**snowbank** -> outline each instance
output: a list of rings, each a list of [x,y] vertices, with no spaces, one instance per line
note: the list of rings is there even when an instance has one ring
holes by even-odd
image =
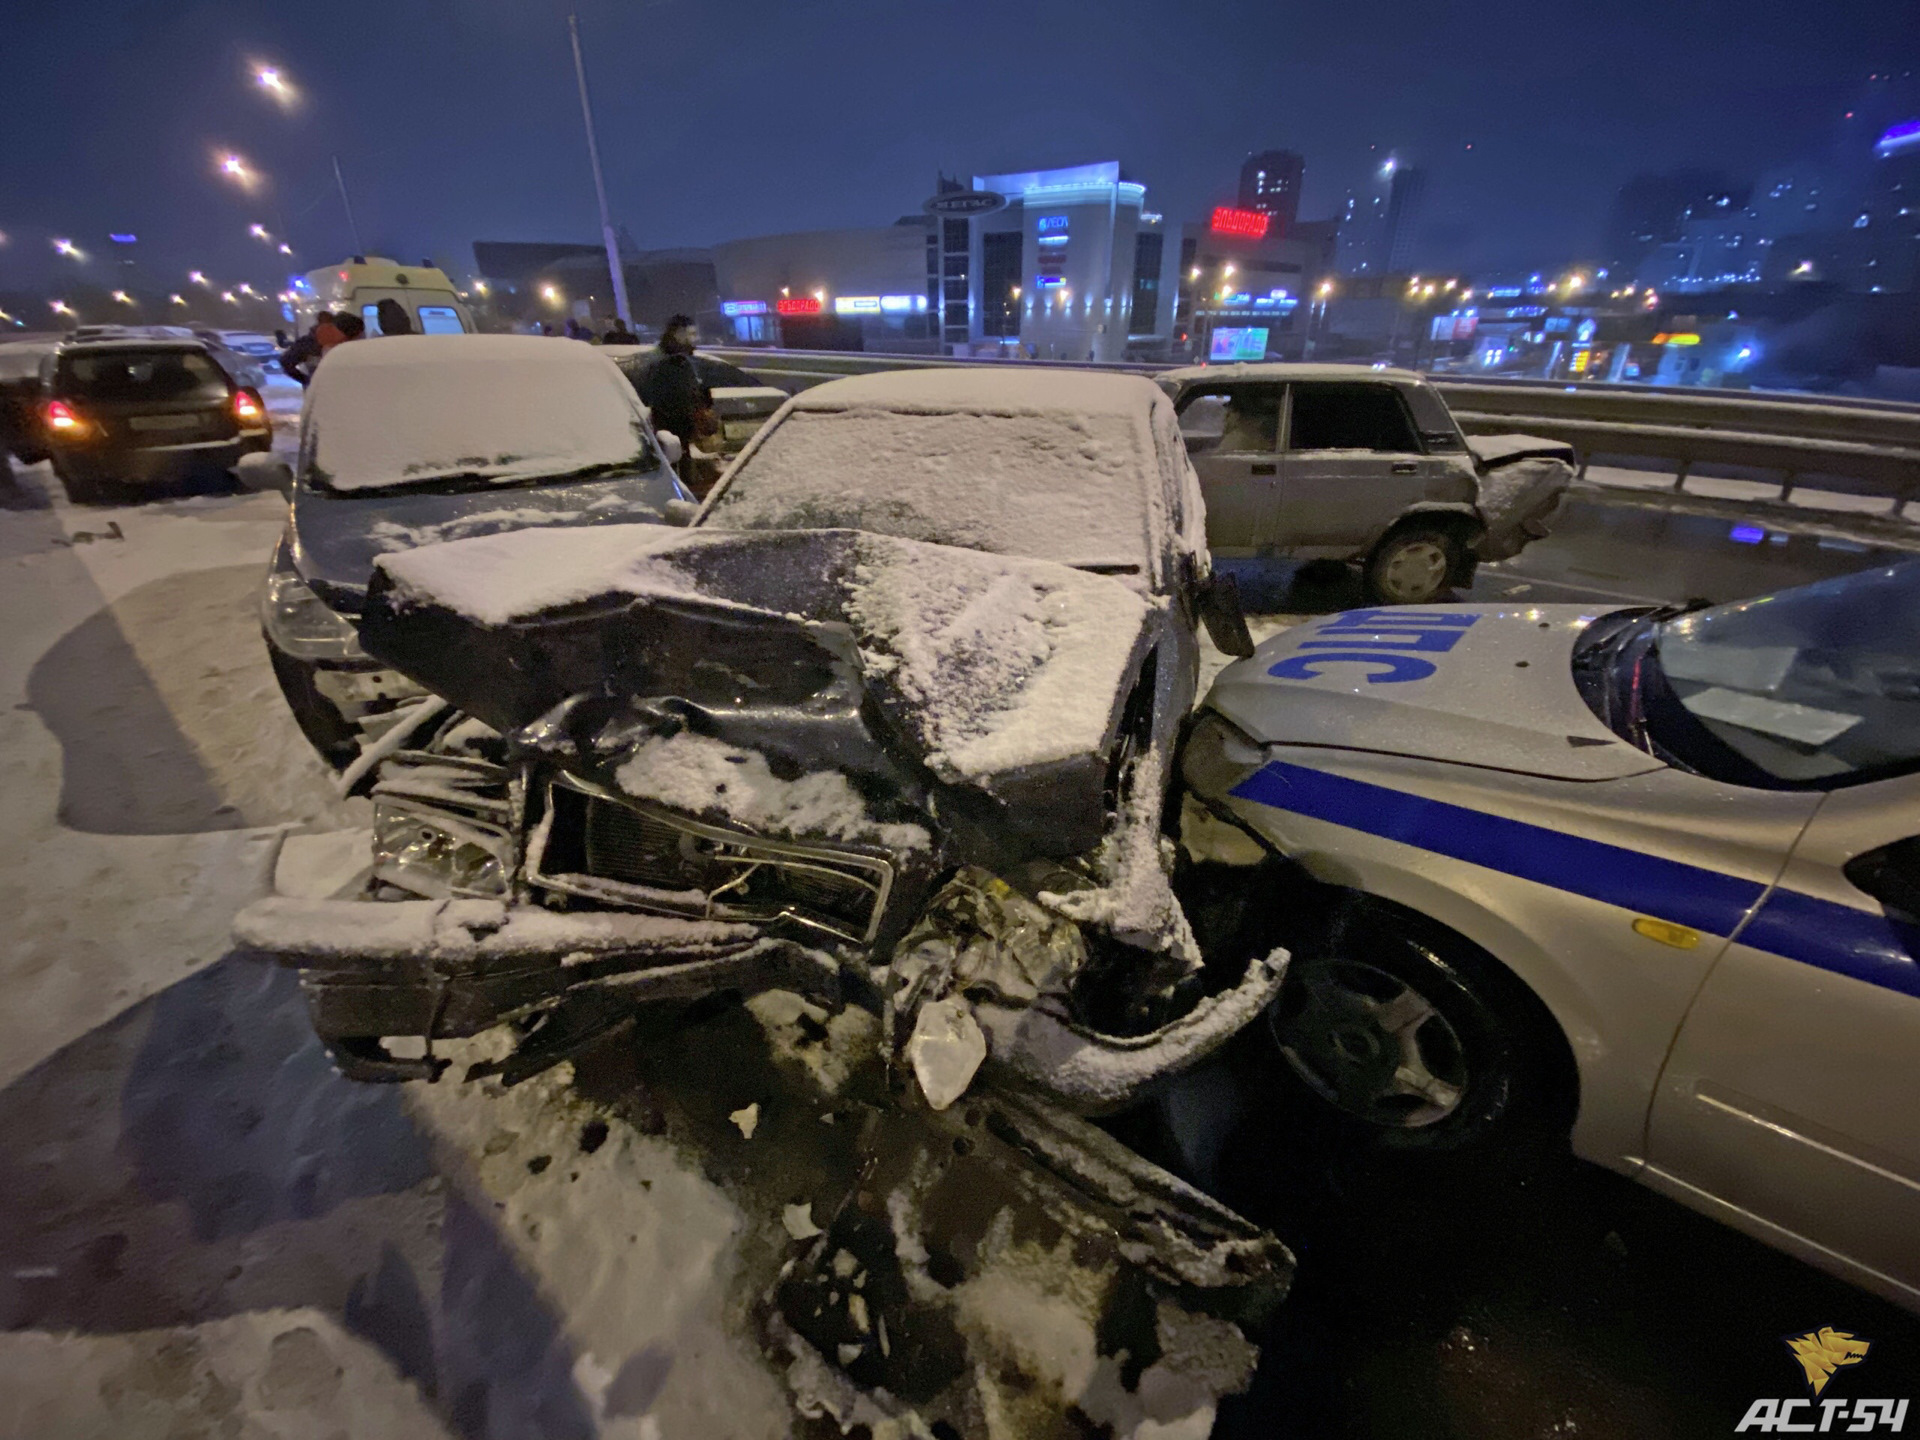
[[[314,470],[332,490],[353,492],[402,486],[446,475],[471,473],[502,484],[627,461],[643,467],[654,463],[641,405],[617,366],[591,348],[524,336],[410,336],[346,345],[329,354],[310,387],[306,422],[314,434]]]
[[[932,841],[925,828],[910,824],[885,824],[875,820],[844,774],[819,771],[788,782],[773,775],[763,754],[689,732],[645,740],[617,770],[617,782],[624,793],[694,815],[718,815],[741,829],[796,837],[823,836],[848,842],[877,844],[892,850],[926,849]]]

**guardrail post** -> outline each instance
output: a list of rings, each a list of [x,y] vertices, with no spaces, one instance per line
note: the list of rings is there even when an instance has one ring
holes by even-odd
[[[1575,482],[1581,482],[1585,480],[1590,458],[1590,453],[1584,447],[1576,449],[1577,467],[1575,477]]]
[[[1781,491],[1779,499],[1783,504],[1790,501],[1797,479],[1797,471],[1790,468],[1783,472]]]
[[[1690,469],[1691,460],[1681,459],[1678,463],[1677,474],[1672,488],[1676,492],[1682,492]]]

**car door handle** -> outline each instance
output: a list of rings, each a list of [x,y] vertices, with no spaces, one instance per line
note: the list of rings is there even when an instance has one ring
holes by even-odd
[[[1273,463],[1256,463],[1251,466],[1251,474],[1255,476],[1274,476],[1277,472],[1277,466]]]
[[[1412,462],[1395,462],[1390,469],[1392,474],[1416,474],[1419,466]]]

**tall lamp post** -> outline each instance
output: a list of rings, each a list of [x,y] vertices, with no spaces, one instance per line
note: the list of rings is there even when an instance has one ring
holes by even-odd
[[[632,320],[616,234],[610,216],[598,152],[596,136],[582,54],[576,15],[569,14],[568,23],[589,154],[596,191],[617,316],[624,324],[631,325]]]

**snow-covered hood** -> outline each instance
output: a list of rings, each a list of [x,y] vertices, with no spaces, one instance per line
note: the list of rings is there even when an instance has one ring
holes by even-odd
[[[584,530],[521,530],[380,557],[361,628],[368,651],[577,777],[614,792],[737,822],[725,785],[693,807],[670,766],[633,763],[683,731],[765,758],[774,781],[838,773],[871,802],[871,826],[922,824],[938,809],[949,828],[996,833],[1016,851],[1072,855],[1098,841],[1104,821],[1103,787],[1122,709],[1166,612],[1119,580],[1054,564],[845,530],[736,532],[627,525]]]
[[[1586,706],[1572,681],[1571,656],[1577,638],[1604,611],[1569,605],[1517,607],[1484,605],[1362,610],[1325,617],[1280,633],[1222,672],[1205,702],[1260,743],[1317,746],[1391,754],[1577,780],[1605,780],[1658,769],[1658,761],[1615,736]]]
[[[426,545],[526,528],[592,526],[661,520],[666,502],[680,494],[672,473],[663,466],[642,474],[608,479],[451,493],[379,493],[332,495],[301,487],[293,499],[289,537],[291,558],[298,574],[335,608],[349,614],[359,613],[376,560],[381,556]]]

